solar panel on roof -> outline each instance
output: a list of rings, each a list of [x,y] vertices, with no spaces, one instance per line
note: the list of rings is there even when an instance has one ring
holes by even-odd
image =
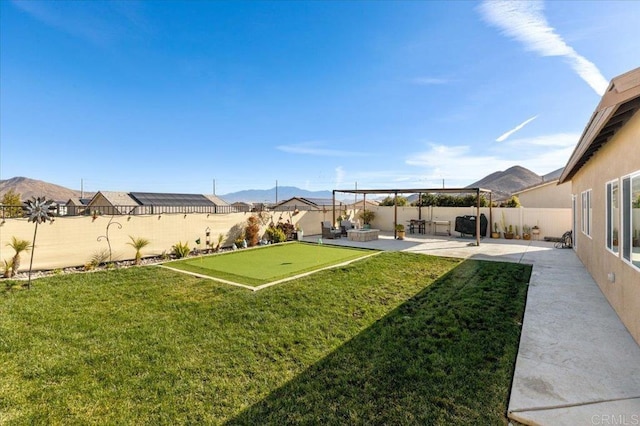
[[[216,206],[213,202],[201,194],[181,194],[133,192],[129,194],[138,201],[141,205],[148,206]]]

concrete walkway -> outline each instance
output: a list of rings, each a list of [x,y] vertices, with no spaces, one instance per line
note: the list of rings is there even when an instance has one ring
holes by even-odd
[[[480,246],[475,246],[475,241],[456,238],[437,238],[429,236],[410,236],[404,241],[393,240],[392,235],[382,235],[378,241],[358,243],[343,239],[323,241],[323,243],[373,248],[394,251],[398,250],[442,256],[527,263],[533,265],[520,343],[508,409],[509,418],[519,423],[532,425],[640,425],[640,348],[632,338],[572,249],[555,249],[552,243],[537,241],[483,239]],[[317,241],[318,236],[309,236],[304,240]]]

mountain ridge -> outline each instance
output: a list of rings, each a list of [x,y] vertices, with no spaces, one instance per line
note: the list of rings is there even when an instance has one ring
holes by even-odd
[[[254,189],[244,190],[231,193],[220,195],[222,199],[230,203],[239,202],[244,202],[257,203],[261,202],[272,203],[276,201],[276,187],[263,190]],[[292,186],[277,186],[277,196],[278,202],[289,199],[293,197],[314,198],[320,198],[331,199],[333,195],[332,191],[327,190],[315,191],[311,191]]]
[[[496,171],[473,183],[467,186],[467,188],[479,187],[484,189],[488,189],[492,191],[494,200],[508,199],[514,192],[539,184],[543,182],[543,177],[521,166],[517,165],[509,168],[503,171]]]
[[[34,197],[44,197],[59,202],[65,202],[73,198],[80,198],[81,191],[71,189],[58,185],[44,181],[21,176],[17,176],[6,180],[0,180],[0,197],[12,189],[20,195],[22,201],[28,200]],[[90,197],[92,194],[85,193],[85,197]]]
[[[562,170],[560,169],[541,176],[517,164],[503,171],[496,171],[469,185],[465,188],[479,187],[493,191],[493,200],[501,200],[509,198],[513,193],[556,178]],[[42,196],[60,202],[65,202],[70,199],[79,199],[82,192],[51,183],[25,177],[19,176],[4,180],[0,180],[0,197],[11,189],[20,194],[23,201],[36,197]],[[268,189],[250,189],[219,195],[222,199],[230,203],[239,202],[272,203],[276,201],[276,187]],[[292,186],[277,186],[278,202],[294,197],[331,199],[334,193],[329,190],[311,191]],[[93,193],[84,193],[85,198],[93,197]]]

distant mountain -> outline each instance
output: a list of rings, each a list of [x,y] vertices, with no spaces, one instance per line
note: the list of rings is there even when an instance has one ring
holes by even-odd
[[[65,202],[72,198],[79,198],[81,194],[80,191],[72,190],[65,187],[42,181],[23,177],[14,177],[6,180],[0,180],[0,197],[5,193],[12,189],[21,196],[22,201],[26,201],[34,197],[40,197],[44,196],[48,199]],[[85,197],[89,197],[94,194],[90,194],[84,193]]]
[[[559,179],[564,169],[565,168],[560,168],[558,169],[553,171],[547,174],[542,176],[542,178],[544,182],[548,182],[554,180]]]
[[[257,189],[246,190],[220,195],[221,198],[230,203],[239,202],[244,202],[255,203],[260,202],[265,203],[274,203],[276,200],[276,187],[265,190],[255,190]],[[333,195],[331,191],[326,190],[322,191],[311,191],[289,186],[277,186],[277,193],[278,202],[294,197],[323,198],[331,199]]]
[[[521,166],[514,166],[504,171],[498,171],[490,174],[478,181],[467,186],[468,188],[477,187],[491,190],[493,193],[493,200],[508,199],[513,193],[523,189],[543,182],[543,178],[535,173]]]

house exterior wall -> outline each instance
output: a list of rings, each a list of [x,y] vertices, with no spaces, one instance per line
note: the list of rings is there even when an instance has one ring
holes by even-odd
[[[616,254],[606,249],[606,183],[634,172],[640,171],[640,113],[636,113],[625,126],[586,163],[572,178],[572,194],[577,197],[576,220],[576,252],[579,257],[636,341],[640,344],[640,271],[622,260],[620,253]],[[592,205],[592,228],[590,237],[581,232],[582,212],[580,201],[581,192],[591,189]],[[615,282],[610,282],[609,273],[615,274]]]
[[[557,185],[557,181],[526,190],[516,194],[518,197],[522,207],[545,208],[571,208],[571,185],[568,183]]]

